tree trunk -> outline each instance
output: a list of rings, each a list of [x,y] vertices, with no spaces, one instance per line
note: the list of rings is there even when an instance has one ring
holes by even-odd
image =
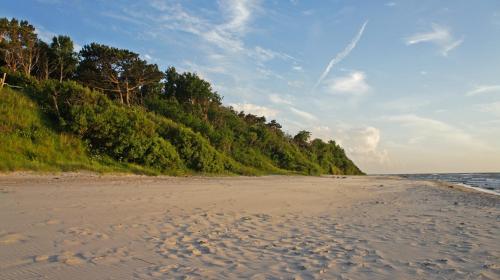
[[[126,81],[125,84],[126,102],[127,106],[130,106],[130,96],[129,92],[130,92],[128,81]]]
[[[62,82],[63,80],[63,63],[60,62],[60,68],[59,66],[60,70],[60,76],[59,81]]]
[[[3,77],[1,78],[0,79],[0,89],[3,88],[3,87],[5,83],[6,77],[6,73],[3,73]]]
[[[124,104],[123,94],[119,83],[117,83],[116,85],[117,89],[118,94],[119,92],[120,102],[122,104]]]

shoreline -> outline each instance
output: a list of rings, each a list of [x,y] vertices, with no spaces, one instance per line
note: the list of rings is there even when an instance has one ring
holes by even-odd
[[[284,175],[280,174],[271,174],[250,176],[240,175],[228,175],[214,174],[213,176],[209,174],[198,174],[178,176],[164,175],[153,175],[126,173],[101,173],[82,170],[83,171],[59,172],[22,171],[0,172],[0,178],[12,177],[35,178],[54,177],[73,178],[77,179],[86,177],[93,178],[153,178],[162,179],[171,178],[169,179],[178,178],[209,179],[238,178],[255,178],[278,177],[290,177],[321,178],[334,178],[338,179],[362,177],[394,179],[414,181],[429,182],[434,183],[444,188],[455,189],[466,192],[472,192],[491,195],[500,196],[500,193],[495,191],[460,183],[455,183],[434,179],[415,179],[407,178],[401,175],[394,174],[384,175],[386,174],[360,175],[321,175],[317,176],[313,175],[291,174]]]
[[[451,189],[456,189],[465,192],[471,192],[481,194],[485,194],[492,195],[496,196],[500,198],[500,193],[499,193],[495,191],[469,185],[461,183],[454,183],[441,180],[423,179],[410,179],[402,177],[402,179],[420,181],[436,183],[437,184],[441,187]]]

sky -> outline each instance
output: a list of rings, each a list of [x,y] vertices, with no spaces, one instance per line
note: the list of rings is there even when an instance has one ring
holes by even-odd
[[[245,112],[266,116],[267,120],[276,119],[288,133],[293,134],[300,130],[310,130],[313,136],[327,140],[334,139],[366,173],[477,172],[500,172],[500,1],[496,0],[404,0],[387,1],[343,0],[240,0],[199,1],[191,0],[93,0],[18,0],[3,1],[0,16],[26,19],[36,27],[40,38],[48,42],[53,35],[70,35],[78,48],[92,41],[134,51],[151,63],[156,63],[163,69],[174,65],[178,70],[195,72],[212,83],[215,90],[224,97],[223,103]]]

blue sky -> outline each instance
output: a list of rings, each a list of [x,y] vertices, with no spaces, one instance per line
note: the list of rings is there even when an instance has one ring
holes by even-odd
[[[55,34],[70,35],[79,46],[94,42],[130,49],[164,69],[171,65],[183,71],[194,71],[213,83],[214,87],[224,98],[224,103],[238,109],[276,119],[291,133],[304,129],[311,131],[314,136],[338,141],[362,169],[371,173],[500,171],[500,0],[468,1],[464,0],[364,1],[349,0],[313,1],[300,0],[198,1],[181,0],[107,1],[48,0],[28,1],[18,0],[3,2],[0,16],[26,19],[35,25],[41,38],[48,40]]]

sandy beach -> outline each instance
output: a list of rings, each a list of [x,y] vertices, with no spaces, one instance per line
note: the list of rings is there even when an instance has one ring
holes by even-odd
[[[325,279],[500,279],[500,197],[461,189],[438,183],[406,180],[394,177],[295,177],[279,176],[257,177],[193,177],[187,178],[124,176],[103,176],[87,174],[39,175],[16,174],[0,176],[0,279]]]

